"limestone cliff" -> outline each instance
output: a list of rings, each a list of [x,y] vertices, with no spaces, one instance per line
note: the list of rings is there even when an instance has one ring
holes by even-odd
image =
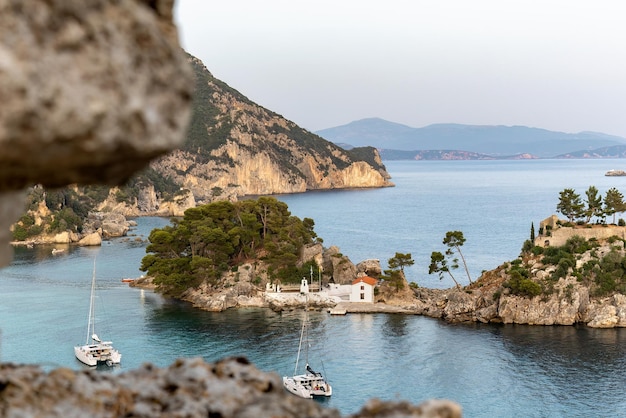
[[[606,226],[603,233],[615,232],[612,238],[587,241],[583,238],[572,233],[567,235],[578,237],[566,244],[570,247],[577,246],[572,257],[564,256],[566,249],[554,247],[552,252],[540,253],[525,252],[519,259],[484,273],[475,283],[463,289],[416,289],[416,301],[408,304],[415,313],[443,319],[452,322],[473,322],[509,323],[535,325],[565,325],[582,324],[597,328],[626,327],[626,296],[622,293],[624,289],[622,260],[626,260],[625,242],[617,237],[622,231],[622,227]],[[513,285],[517,279],[521,279],[521,286]],[[561,259],[554,264],[555,256]],[[536,293],[530,292],[533,288],[537,289]]]
[[[347,151],[328,141],[299,127],[281,116],[252,102],[240,93],[213,77],[199,59],[189,57],[196,76],[196,91],[193,116],[185,145],[152,163],[151,168],[181,187],[190,190],[197,201],[205,203],[226,198],[235,199],[240,196],[304,192],[308,190],[347,188],[382,187],[391,186],[390,178],[375,148],[364,148]]]

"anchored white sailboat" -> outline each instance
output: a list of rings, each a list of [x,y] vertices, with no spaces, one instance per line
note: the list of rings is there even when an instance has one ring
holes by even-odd
[[[96,366],[100,364],[105,364],[109,366],[121,363],[121,355],[118,350],[114,349],[111,341],[102,341],[95,332],[95,290],[96,284],[95,259],[91,287],[90,303],[87,330],[87,336],[85,344],[76,346],[74,348],[76,358],[88,366]]]
[[[321,373],[313,370],[310,366],[308,360],[308,349],[309,345],[308,336],[308,306],[305,310],[305,316],[302,325],[297,357],[293,376],[283,376],[283,384],[286,390],[293,394],[303,398],[324,397],[330,397],[332,394],[332,388]],[[303,345],[304,343],[305,361],[305,368],[304,373],[298,375],[298,366]]]

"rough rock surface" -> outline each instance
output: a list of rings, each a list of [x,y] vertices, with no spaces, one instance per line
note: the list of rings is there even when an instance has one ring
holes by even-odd
[[[205,132],[211,137],[211,159],[199,155],[196,147],[183,147],[156,160],[151,167],[183,188],[191,190],[198,202],[208,203],[217,199],[235,199],[241,196],[304,192],[310,190],[393,186],[376,149],[369,147],[360,149],[358,153],[348,151],[305,130],[279,115],[251,101],[213,76],[199,59],[191,56],[190,63],[196,75],[198,97],[202,102],[200,107],[214,109],[216,113],[202,117],[202,123],[196,124],[197,119],[192,118],[190,128]]]
[[[379,278],[382,273],[382,269],[380,264],[380,260],[376,259],[370,259],[359,262],[356,266],[357,276],[361,276],[364,275],[375,278]]]
[[[190,115],[190,106],[193,87],[192,75],[184,53],[180,47],[172,20],[173,1],[95,0],[80,2],[61,0],[3,0],[0,4],[0,96],[3,100],[0,115],[0,191],[20,188],[38,183],[48,187],[58,187],[73,183],[105,182],[112,183],[122,182],[152,159],[180,144]]]
[[[22,193],[11,192],[33,184],[55,187],[76,183],[120,183],[155,157],[181,144],[190,117],[193,76],[185,55],[179,45],[173,19],[173,0],[91,0],[83,2],[60,0],[0,0],[0,98],[0,210],[0,246],[5,254],[10,237],[7,231],[24,209]],[[0,262],[5,265],[7,260],[4,255]]]
[[[93,232],[93,233],[87,235],[82,238],[78,241],[78,245],[81,246],[98,246],[102,244],[102,240],[101,233],[97,232]]]
[[[210,365],[199,359],[180,359],[169,367],[160,369],[147,364],[139,369],[115,375],[88,371],[77,372],[63,368],[47,373],[34,366],[17,366],[6,364],[0,365],[0,417],[11,417],[44,416],[50,418],[75,418],[88,416],[92,418],[127,417],[147,418],[162,417],[194,418],[207,417],[237,418],[279,417],[339,418],[341,414],[337,410],[325,408],[317,403],[291,395],[284,390],[279,376],[259,371],[244,358],[229,358]],[[418,406],[405,402],[384,402],[373,400],[360,411],[350,417],[403,417],[456,418],[461,417],[461,409],[457,404],[445,401],[430,401]]]
[[[589,285],[579,281],[571,275],[559,278],[553,285],[553,291],[549,294],[528,297],[513,295],[503,286],[509,277],[506,273],[506,264],[492,271],[484,273],[473,285],[460,289],[415,289],[416,300],[414,313],[442,319],[451,322],[473,322],[539,325],[563,325],[584,324],[590,327],[601,328],[626,327],[626,295],[616,294],[601,298],[591,298]],[[550,266],[543,266],[536,260],[526,260],[532,267],[533,279],[540,280],[545,277],[554,269]],[[596,254],[602,255],[608,251],[608,247],[601,247],[594,250]],[[588,253],[580,256],[581,264],[589,257]]]
[[[119,189],[115,187],[111,189],[108,198],[101,203],[96,209],[104,212],[114,212],[128,217],[149,216],[176,217],[180,217],[184,216],[184,211],[190,208],[196,207],[195,197],[191,191],[186,189],[181,190],[172,200],[165,201],[158,198],[153,185],[147,185],[139,190],[139,195],[131,202],[118,202],[116,198],[116,194]]]
[[[356,267],[347,256],[341,254],[339,248],[335,246],[332,246],[326,250],[323,255],[323,268],[325,272],[332,272],[332,278],[335,284],[350,284],[355,279],[357,271]]]
[[[130,228],[130,224],[123,214],[112,212],[90,212],[83,226],[86,235],[97,231],[103,238],[118,237],[125,236]]]

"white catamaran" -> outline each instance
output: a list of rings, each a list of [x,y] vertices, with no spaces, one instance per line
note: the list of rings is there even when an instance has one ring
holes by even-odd
[[[302,325],[298,352],[293,376],[283,376],[283,384],[286,390],[293,394],[303,398],[324,397],[330,397],[332,394],[332,388],[321,373],[313,370],[308,363],[308,346],[309,346],[307,325],[308,327],[308,312],[305,307],[305,316]],[[305,370],[303,374],[298,374],[298,367],[303,344],[305,353]]]
[[[95,332],[95,290],[96,284],[95,259],[91,287],[90,303],[87,330],[87,336],[85,344],[76,346],[74,348],[76,358],[88,366],[96,366],[100,364],[105,364],[109,366],[121,363],[121,355],[118,350],[114,349],[111,341],[101,341]]]

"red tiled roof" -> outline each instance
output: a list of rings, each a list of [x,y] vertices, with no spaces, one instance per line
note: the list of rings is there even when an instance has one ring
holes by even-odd
[[[364,276],[356,279],[352,282],[352,285],[359,284],[357,283],[363,282],[368,284],[372,286],[376,286],[377,282],[377,280],[368,276]]]

